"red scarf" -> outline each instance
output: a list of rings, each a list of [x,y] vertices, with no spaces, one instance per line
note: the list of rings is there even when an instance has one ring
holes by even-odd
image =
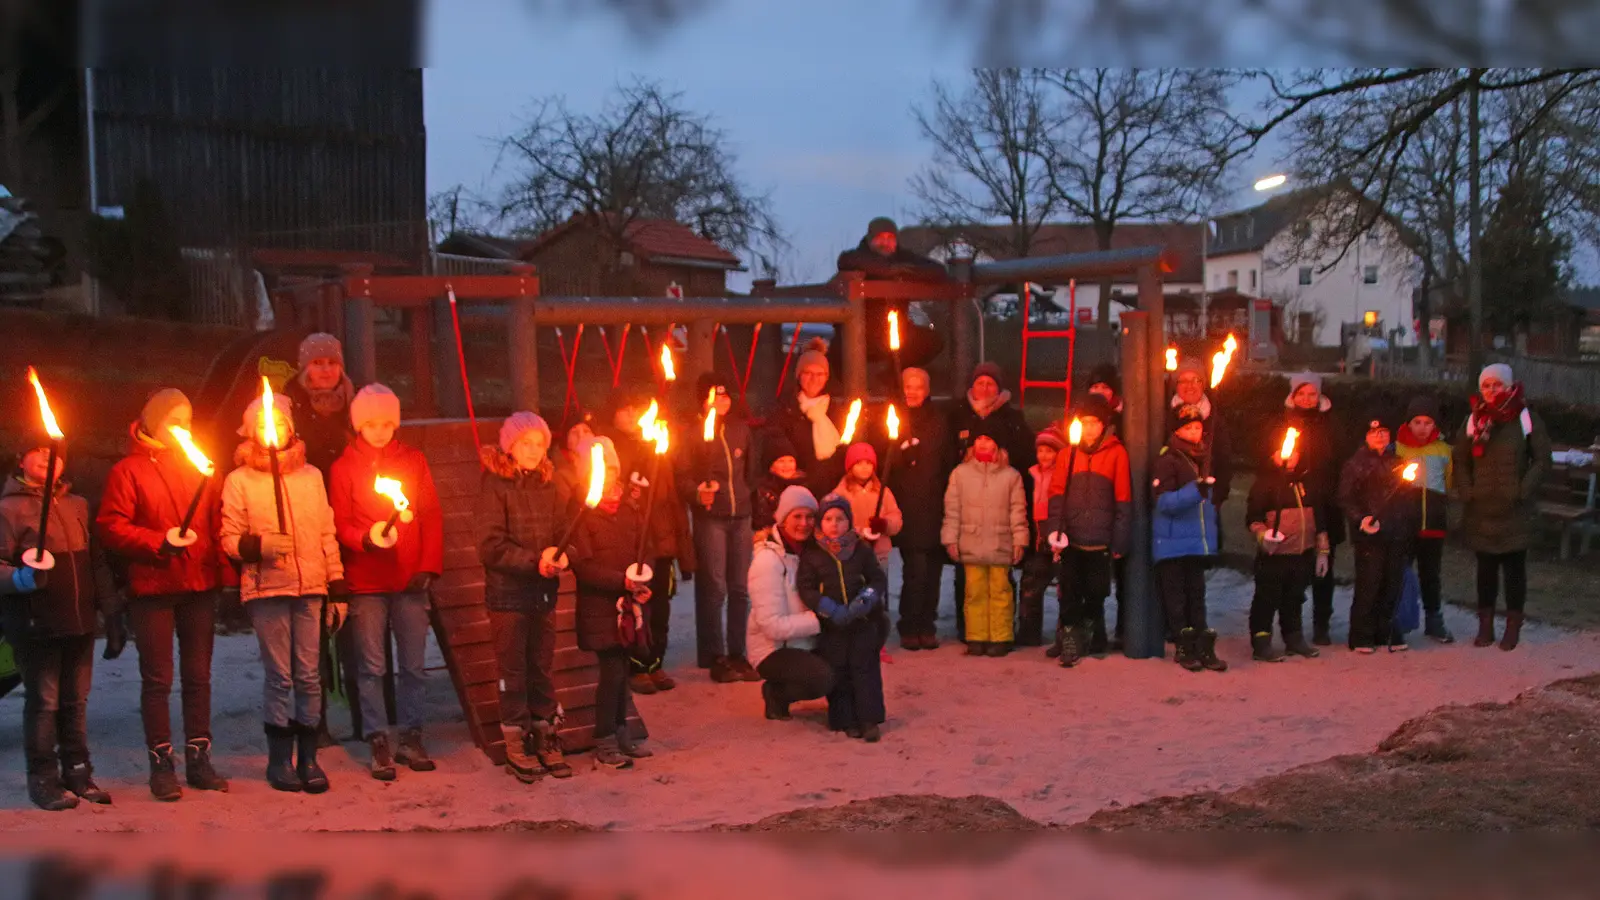
[[[1396,439],[1399,444],[1413,448],[1420,448],[1428,446],[1440,438],[1440,431],[1436,424],[1431,430],[1427,437],[1422,439],[1417,438],[1407,422],[1400,427],[1396,434]]]
[[[1473,442],[1472,451],[1475,458],[1483,456],[1485,448],[1495,426],[1513,422],[1519,419],[1525,409],[1523,384],[1516,382],[1498,404],[1489,404],[1479,393],[1471,396],[1471,412],[1467,425],[1467,431]]]

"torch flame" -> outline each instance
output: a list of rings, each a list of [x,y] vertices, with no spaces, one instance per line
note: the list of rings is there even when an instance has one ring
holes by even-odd
[[[892,403],[888,408],[886,419],[888,434],[891,440],[898,440],[900,421],[895,407]]]
[[[663,342],[660,354],[660,360],[665,381],[670,383],[676,381],[676,374],[670,346],[665,342]]]
[[[659,409],[657,401],[652,399],[646,411],[636,422],[640,428],[642,436],[647,440],[651,440]]]
[[[852,442],[861,411],[862,401],[858,398],[852,400],[848,411],[844,428],[842,432],[839,444],[843,446]]]
[[[664,420],[658,420],[653,427],[653,439],[655,444],[655,448],[654,452],[658,455],[662,455],[666,454],[669,448],[669,434],[667,424]]]
[[[1281,460],[1287,461],[1293,456],[1297,439],[1299,435],[1299,431],[1295,427],[1290,427],[1286,430],[1286,434],[1279,455]]]
[[[214,465],[194,443],[191,434],[188,430],[178,426],[170,426],[169,430],[180,446],[182,450],[191,463],[203,476],[208,477],[212,476],[215,470]]]
[[[1165,349],[1165,370],[1169,372],[1175,372],[1178,366],[1178,348],[1170,346]]]
[[[891,351],[899,351],[901,347],[898,312],[894,310],[890,310],[887,315],[888,320],[889,338],[889,344]]]
[[[716,391],[714,387],[709,391],[706,403],[707,409],[703,429],[703,440],[709,443],[715,439],[716,423],[716,411],[715,407]]]
[[[584,502],[588,508],[595,508],[600,502],[602,498],[605,480],[605,472],[606,468],[604,447],[598,440],[590,445],[590,475],[587,495]]]
[[[1074,418],[1069,426],[1068,440],[1071,445],[1076,446],[1080,444],[1082,436],[1082,424],[1080,419]]]
[[[1406,465],[1402,473],[1403,480],[1410,482],[1415,482],[1418,472],[1418,463],[1413,462]]]
[[[279,448],[280,442],[274,412],[274,394],[267,376],[262,376],[263,391],[262,398],[262,428],[264,441],[269,448]]]
[[[402,485],[398,480],[379,475],[375,478],[374,487],[375,492],[389,498],[397,511],[403,511],[410,508],[410,502],[403,492]]]
[[[1213,366],[1210,387],[1214,389],[1219,386],[1238,346],[1235,336],[1230,332],[1225,341],[1222,350],[1213,355]]]
[[[47,399],[45,392],[34,368],[29,366],[27,372],[27,376],[36,393],[41,415],[45,429],[51,438],[58,441],[63,439],[64,435],[57,422]]]

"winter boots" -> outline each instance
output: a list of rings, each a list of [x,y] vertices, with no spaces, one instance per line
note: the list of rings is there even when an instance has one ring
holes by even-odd
[[[370,757],[369,764],[369,772],[372,778],[382,781],[394,781],[396,776],[395,760],[389,744],[388,734],[383,731],[376,731],[369,736],[368,740]]]
[[[1506,615],[1506,625],[1504,633],[1499,644],[1500,649],[1504,651],[1511,651],[1517,647],[1524,618],[1524,614],[1519,611],[1508,611]]]
[[[30,800],[41,809],[48,811],[63,811],[75,808],[79,802],[79,797],[64,787],[60,774],[53,762],[48,767],[28,775],[28,792]]]
[[[423,746],[421,729],[405,729],[400,733],[398,750],[395,754],[396,763],[408,766],[413,772],[428,772],[435,771],[437,767]]]
[[[620,749],[617,735],[612,735],[598,740],[594,749],[594,765],[596,769],[605,768],[615,770],[631,769],[634,765],[633,760]]]
[[[1320,652],[1307,642],[1302,631],[1295,630],[1284,634],[1285,650],[1287,654],[1307,658],[1316,658],[1320,656]]]
[[[1084,642],[1082,629],[1076,626],[1070,627],[1058,627],[1056,645],[1061,666],[1070,668],[1078,665],[1082,658],[1084,651]]]
[[[875,724],[867,724],[861,730],[861,736],[862,740],[868,743],[878,743],[881,739],[881,730],[879,725]]]
[[[1332,645],[1330,623],[1326,621],[1314,622],[1312,642],[1315,646],[1323,647]]]
[[[154,798],[160,801],[169,802],[179,800],[183,794],[175,773],[175,765],[172,746],[167,742],[149,750],[150,764],[149,789]]]
[[[1100,616],[1092,619],[1091,633],[1088,642],[1088,654],[1102,659],[1109,652],[1110,644],[1104,618]]]
[[[1198,634],[1194,628],[1184,628],[1177,634],[1175,642],[1175,662],[1188,671],[1195,672],[1201,671],[1203,665],[1199,659],[1197,646]]]
[[[268,760],[266,775],[269,785],[277,791],[296,792],[304,789],[294,767],[294,757],[297,734],[296,726],[278,726],[265,723],[264,728],[268,745]],[[154,793],[154,774],[152,774],[152,790]]]
[[[1273,645],[1271,632],[1257,632],[1251,635],[1252,657],[1255,661],[1273,663],[1284,661],[1286,657],[1284,653],[1277,650]]]
[[[297,725],[297,759],[295,771],[305,793],[319,794],[328,790],[330,786],[328,778],[317,762],[317,754],[320,744],[318,727],[311,725]]]
[[[186,782],[195,789],[228,792],[230,784],[215,771],[211,758],[211,740],[206,738],[194,738],[185,744]]]
[[[64,788],[84,801],[107,806],[112,803],[111,795],[94,783],[92,776],[92,768],[86,763],[79,763],[65,769],[62,779]]]
[[[1228,668],[1228,664],[1216,655],[1216,643],[1218,635],[1214,629],[1207,629],[1196,634],[1196,654],[1203,668],[1215,672],[1225,672]]]
[[[762,693],[765,710],[765,718],[769,720],[789,720],[791,716],[788,703],[778,696],[776,688],[772,682],[767,681],[762,683]]]
[[[552,776],[558,778],[571,778],[574,772],[565,759],[556,722],[535,718],[533,730],[525,738],[527,753],[535,758],[540,765]]]
[[[653,695],[659,691],[649,674],[640,672],[630,676],[629,687],[632,693],[638,695]]]
[[[616,737],[619,749],[623,754],[632,759],[641,759],[653,757],[653,751],[646,747],[639,741],[634,739],[626,723],[620,726]]]
[[[529,745],[531,734],[526,734],[522,728],[509,725],[502,725],[507,759],[506,770],[525,784],[535,783],[547,774],[545,769],[531,750]]]
[[[1495,643],[1494,618],[1495,614],[1493,608],[1479,608],[1478,613],[1479,629],[1473,645],[1479,647],[1487,647]]]
[[[1445,625],[1442,611],[1426,612],[1424,628],[1425,636],[1437,642],[1447,644],[1454,643],[1455,639],[1453,635]]]

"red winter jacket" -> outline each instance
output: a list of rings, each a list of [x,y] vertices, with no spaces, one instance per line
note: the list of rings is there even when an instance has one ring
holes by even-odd
[[[99,539],[114,558],[115,567],[125,571],[129,595],[136,598],[215,590],[224,582],[224,559],[217,538],[220,520],[220,472],[208,482],[190,528],[199,535],[196,543],[177,554],[164,556],[159,552],[168,529],[178,527],[203,478],[177,448],[167,448],[141,433],[136,422],[130,428],[131,445],[128,455],[114,465],[108,476],[95,523]]]
[[[443,517],[425,455],[395,439],[379,450],[359,438],[352,440],[330,469],[330,499],[344,562],[346,587],[353,594],[395,593],[404,590],[411,579],[419,573],[442,574],[443,537]],[[395,510],[391,499],[374,491],[374,480],[379,474],[399,481],[416,517],[410,524],[397,523],[398,543],[391,549],[363,550],[363,541],[374,522],[386,522]]]

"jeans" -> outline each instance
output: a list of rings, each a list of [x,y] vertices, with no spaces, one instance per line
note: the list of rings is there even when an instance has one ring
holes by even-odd
[[[1349,648],[1386,646],[1400,638],[1393,625],[1394,615],[1401,594],[1404,572],[1410,562],[1409,545],[1384,541],[1363,541],[1355,544],[1355,587],[1351,610],[1348,644]]]
[[[670,633],[671,600],[677,585],[674,569],[674,560],[670,557],[661,557],[650,561],[653,574],[650,582],[651,598],[645,606],[646,624],[649,634],[649,650],[643,654],[630,656],[630,670],[636,674],[647,674],[660,669],[667,650]]]
[[[141,713],[147,748],[171,744],[170,698],[174,677],[173,642],[177,642],[184,740],[210,739],[211,675],[216,619],[216,596],[213,591],[135,598],[128,607],[131,630],[138,652],[141,681]]]
[[[900,594],[898,632],[903,636],[931,637],[935,636],[943,569],[949,558],[942,548],[918,549],[901,547],[900,551],[902,562],[903,581]]]
[[[258,640],[263,669],[263,720],[265,724],[286,728],[295,723],[315,727],[323,711],[319,666],[321,654],[320,639],[324,596],[308,595],[301,597],[276,597],[252,599],[245,604]]]
[[[1169,628],[1175,636],[1187,627],[1201,632],[1207,629],[1206,592],[1205,575],[1208,558],[1201,556],[1185,556],[1159,561],[1154,566],[1156,583],[1165,608]]]
[[[1444,537],[1421,537],[1416,540],[1415,553],[1415,565],[1419,581],[1422,607],[1427,614],[1436,616],[1442,612],[1442,559],[1444,544]]]
[[[625,725],[631,693],[629,683],[629,662],[626,648],[614,647],[596,653],[599,665],[598,681],[596,689],[596,702],[594,736],[597,740],[610,737],[618,733]]]
[[[701,668],[709,668],[718,656],[742,657],[746,655],[746,629],[750,608],[748,573],[753,553],[753,539],[749,517],[728,518],[716,517],[697,512],[694,517],[693,531],[698,560],[698,569],[695,583],[697,662]]]
[[[385,721],[384,678],[386,671],[388,630],[392,627],[395,643],[395,659],[397,668],[396,711],[400,730],[410,730],[422,728],[425,687],[424,660],[429,621],[429,601],[426,592],[358,595],[350,599],[348,621],[359,662],[358,689],[364,731],[369,735],[382,733]]]
[[[1010,643],[1014,638],[1013,625],[1015,606],[1009,566],[993,565],[965,565],[965,591],[964,595],[966,638],[969,642],[994,643]]]
[[[815,652],[792,647],[774,649],[755,669],[771,686],[771,690],[780,702],[789,703],[815,699],[825,696],[832,690],[834,679],[833,670],[825,660]]]
[[[1303,636],[1302,606],[1305,601],[1305,592],[1314,574],[1316,550],[1311,550],[1298,554],[1256,554],[1254,575],[1255,589],[1249,613],[1249,629],[1252,635],[1270,634],[1274,618],[1278,618],[1283,636]]]
[[[1478,610],[1494,610],[1496,605],[1501,570],[1504,574],[1507,612],[1523,612],[1525,604],[1527,585],[1526,563],[1527,555],[1525,550],[1501,554],[1477,553],[1478,570],[1477,579]]]
[[[30,775],[54,770],[58,763],[63,770],[89,762],[86,727],[87,700],[91,687],[95,638],[91,635],[67,637],[31,638],[13,633],[11,640],[24,688],[23,738],[27,770]]]
[[[532,728],[533,719],[554,720],[557,709],[553,672],[556,634],[554,605],[541,612],[507,612],[490,610],[489,615],[500,673],[500,706],[502,723],[527,731]]]

